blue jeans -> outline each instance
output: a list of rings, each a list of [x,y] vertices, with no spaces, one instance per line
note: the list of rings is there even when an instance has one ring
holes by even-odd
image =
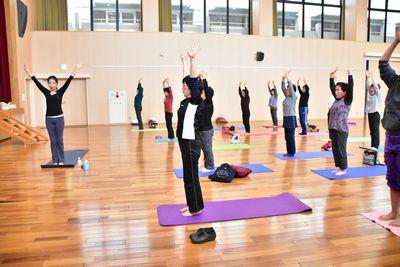
[[[204,164],[206,169],[213,170],[215,167],[214,163],[214,159],[212,147],[212,143],[213,139],[214,129],[210,129],[212,130],[201,131],[199,132],[200,134],[201,148],[204,154]]]
[[[53,163],[59,163],[64,162],[64,153],[63,134],[65,122],[64,121],[64,117],[52,118],[46,117],[46,128],[47,128],[50,139],[51,145],[52,159]]]
[[[308,107],[299,107],[299,115],[301,127],[302,129],[302,133],[307,133],[307,121],[308,111]]]

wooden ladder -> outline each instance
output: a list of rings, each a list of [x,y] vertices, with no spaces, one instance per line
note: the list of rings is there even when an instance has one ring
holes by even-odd
[[[38,144],[41,142],[48,141],[48,138],[40,132],[27,125],[21,121],[15,118],[10,114],[6,111],[0,110],[0,132],[1,132],[24,143],[25,145]]]

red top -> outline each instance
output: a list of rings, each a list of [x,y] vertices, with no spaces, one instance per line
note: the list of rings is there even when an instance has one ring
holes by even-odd
[[[164,98],[164,108],[165,112],[172,113],[173,113],[172,107],[173,103],[173,94],[171,88],[172,87],[165,88],[168,90],[168,96]]]

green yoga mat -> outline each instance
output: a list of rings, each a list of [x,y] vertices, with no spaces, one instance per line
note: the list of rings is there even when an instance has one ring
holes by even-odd
[[[165,128],[150,128],[141,130],[136,129],[132,129],[132,131],[141,132],[158,132],[167,131],[167,129]]]
[[[370,137],[348,137],[347,140],[348,143],[354,143],[365,142],[369,142],[371,141]],[[323,142],[325,142],[329,141],[329,139],[322,139]]]
[[[213,145],[213,149],[214,151],[227,150],[237,150],[250,149],[254,148],[253,146],[246,144],[227,144],[223,145]]]

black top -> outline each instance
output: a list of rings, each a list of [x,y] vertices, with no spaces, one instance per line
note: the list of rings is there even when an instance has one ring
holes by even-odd
[[[387,95],[385,101],[385,108],[383,116],[382,123],[383,128],[387,130],[388,133],[395,134],[400,134],[400,108],[400,76],[396,74],[395,70],[391,67],[388,61],[379,61],[380,76],[383,81],[387,85],[388,89]]]
[[[201,131],[205,131],[213,129],[212,118],[213,112],[214,110],[213,101],[212,99],[214,95],[214,91],[210,86],[209,88],[208,83],[206,79],[204,79],[203,82],[204,87],[204,91],[206,98],[203,102],[204,102],[202,113],[199,130]]]
[[[305,89],[304,93],[301,89],[300,85],[298,85],[298,90],[300,94],[299,107],[308,107],[309,93],[309,87],[306,83],[306,85],[304,85]]]
[[[189,104],[197,105],[196,112],[194,116],[194,125],[193,125],[195,133],[195,139],[198,139],[200,121],[201,119],[201,113],[203,106],[203,102],[200,95],[201,80],[197,77],[198,78],[190,78],[187,85],[191,91],[191,97],[185,99],[181,101],[180,106],[177,112],[178,118],[177,128],[176,133],[178,139],[182,139],[183,129],[186,112]]]
[[[242,111],[249,111],[249,105],[250,101],[249,92],[246,86],[244,90],[244,95],[243,97],[241,91],[242,91],[240,87],[239,88],[239,95],[241,99],[241,107]]]
[[[55,94],[53,95],[51,94],[49,90],[42,85],[37,79],[35,76],[31,76],[32,79],[38,88],[44,95],[46,99],[46,116],[58,116],[63,114],[62,105],[62,99],[64,94],[73,78],[73,76],[70,76],[61,88],[57,90]]]
[[[352,104],[353,98],[353,85],[354,87],[353,77],[352,75],[348,75],[348,83],[341,83],[342,85],[347,87],[347,91],[344,101],[347,106],[349,106]],[[337,98],[336,99],[335,90],[336,86],[335,82],[333,78],[330,78],[330,87],[332,95],[334,96],[336,100],[341,100]]]

